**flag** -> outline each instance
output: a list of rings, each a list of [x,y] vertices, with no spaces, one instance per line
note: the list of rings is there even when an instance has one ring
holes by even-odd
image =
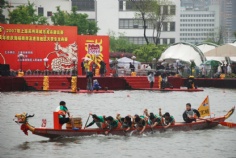
[[[200,117],[202,118],[206,116],[210,116],[210,108],[208,95],[201,104],[198,109],[199,113],[200,113]]]

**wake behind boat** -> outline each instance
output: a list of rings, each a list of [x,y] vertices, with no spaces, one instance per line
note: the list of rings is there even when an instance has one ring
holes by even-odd
[[[32,132],[33,134],[51,139],[61,137],[82,136],[88,136],[100,134],[105,135],[105,130],[97,128],[84,129],[80,128],[75,130],[71,129],[61,129],[55,126],[55,119],[54,122],[54,128],[37,128],[29,124],[28,119],[29,118],[35,116],[33,115],[29,115],[25,113],[21,114],[16,114],[15,117],[17,120],[14,122],[22,124],[21,126],[21,130],[27,135],[28,135],[28,130]],[[234,107],[228,111],[228,113],[223,116],[205,119],[201,119],[196,122],[191,123],[177,122],[169,127],[168,130],[177,131],[201,130],[202,130],[216,127],[218,124],[223,123],[227,119],[234,113],[235,107]],[[114,135],[121,135],[125,136],[130,135],[137,135],[138,133],[135,128],[133,128],[128,132],[124,132],[124,130],[120,128],[115,128],[117,129],[112,130],[111,134]],[[147,125],[146,128],[145,133],[162,132],[166,130],[163,126],[156,126],[152,128],[151,127]],[[82,121],[81,124],[79,125],[82,125]]]

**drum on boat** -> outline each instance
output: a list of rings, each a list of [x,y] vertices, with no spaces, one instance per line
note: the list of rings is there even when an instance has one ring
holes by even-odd
[[[80,117],[74,117],[73,119],[74,123],[74,127],[77,128],[81,129],[83,125],[82,122],[82,118]],[[72,129],[72,125],[70,121],[69,123],[66,123],[66,129]]]

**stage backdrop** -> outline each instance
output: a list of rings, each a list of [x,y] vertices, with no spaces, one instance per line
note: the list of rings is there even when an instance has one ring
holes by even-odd
[[[20,61],[21,59],[17,56],[22,53],[24,56],[22,60],[22,69],[25,71],[29,70],[33,71],[38,70],[43,71],[46,67],[50,70],[57,71],[71,70],[75,67],[81,75],[80,63],[82,58],[86,56],[90,56],[95,63],[98,63],[98,58],[102,60],[107,64],[109,60],[109,36],[87,36],[77,35],[77,27],[69,26],[59,26],[37,25],[26,25],[4,24],[0,24],[0,64],[9,64],[12,70],[20,70]],[[46,65],[43,59],[48,58],[47,64]],[[72,58],[76,58],[76,62],[74,63]],[[96,66],[99,67],[99,64]],[[94,56],[91,54],[95,54]]]
[[[83,35],[79,35],[78,38],[79,57],[78,62],[81,63],[83,59],[81,58],[88,58],[92,59],[89,61],[92,62],[96,64],[97,69],[101,68],[100,67],[100,61],[104,61],[106,65],[107,72],[109,72],[109,36],[97,36]],[[81,74],[81,65],[78,66],[80,66],[79,70],[79,74]]]

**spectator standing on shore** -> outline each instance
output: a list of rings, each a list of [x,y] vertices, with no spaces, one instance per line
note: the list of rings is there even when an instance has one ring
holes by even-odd
[[[231,74],[232,72],[231,66],[232,65],[228,64],[227,69],[227,74]]]
[[[153,85],[155,81],[154,73],[152,72],[151,71],[147,77],[150,84],[150,88],[153,88]]]

